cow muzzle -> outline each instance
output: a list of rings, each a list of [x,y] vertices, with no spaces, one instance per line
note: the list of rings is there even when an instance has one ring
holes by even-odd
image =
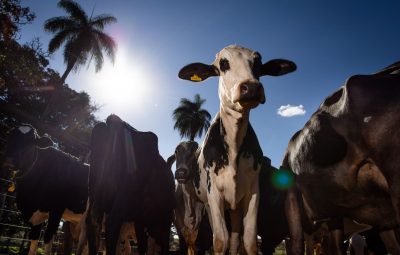
[[[177,183],[183,184],[187,182],[189,178],[189,170],[185,168],[178,168],[175,173],[175,179],[179,182]]]
[[[262,84],[258,82],[244,82],[240,84],[239,84],[237,88],[236,95],[237,100],[234,100],[238,102],[243,106],[254,107],[255,107],[259,104],[261,103],[261,104],[265,103],[265,98],[264,89]]]

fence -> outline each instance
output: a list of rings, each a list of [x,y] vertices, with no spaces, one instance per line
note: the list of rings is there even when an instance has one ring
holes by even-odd
[[[27,254],[29,249],[30,241],[29,239],[30,227],[24,223],[20,216],[20,212],[18,212],[14,205],[15,199],[14,191],[9,191],[10,185],[15,185],[13,181],[1,178],[0,179],[0,217],[0,254]],[[62,240],[62,232],[60,228],[53,243],[53,253],[62,254],[61,248]],[[41,253],[43,245],[43,236],[44,232],[42,229],[40,236],[38,255]]]

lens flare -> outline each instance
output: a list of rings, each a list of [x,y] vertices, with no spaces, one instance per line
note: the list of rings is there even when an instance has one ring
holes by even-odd
[[[275,188],[282,190],[288,189],[293,186],[294,182],[294,176],[291,170],[283,169],[281,167],[281,169],[274,171],[274,172],[272,176],[272,183]]]

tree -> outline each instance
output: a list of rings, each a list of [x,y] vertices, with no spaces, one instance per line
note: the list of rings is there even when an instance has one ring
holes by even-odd
[[[47,32],[56,33],[49,43],[48,49],[50,53],[54,52],[64,44],[64,61],[67,67],[61,78],[62,85],[71,71],[86,63],[89,58],[95,60],[95,68],[96,72],[102,68],[103,62],[103,51],[114,61],[116,48],[116,44],[112,37],[103,32],[105,25],[116,22],[116,18],[110,15],[104,14],[89,18],[85,12],[79,4],[71,0],[60,0],[58,6],[66,11],[69,16],[63,16],[51,18],[46,21],[44,27]]]
[[[30,123],[38,129],[40,133],[48,133],[58,142],[60,147],[72,154],[79,156],[80,154],[88,149],[86,145],[89,141],[91,128],[97,123],[94,114],[98,107],[90,105],[90,99],[88,94],[84,92],[77,92],[71,89],[67,86],[63,86],[59,90],[59,94],[58,99],[49,112],[49,115],[45,118],[41,114],[47,106],[49,101],[52,97],[52,91],[53,85],[60,82],[60,77],[58,73],[52,69],[48,67],[49,62],[46,57],[41,52],[40,45],[21,45],[13,39],[7,42],[0,40],[0,110],[0,133],[6,133],[6,131],[22,122]]]
[[[194,95],[194,101],[184,98],[181,99],[180,104],[173,112],[173,118],[175,122],[174,126],[174,130],[178,129],[181,137],[188,137],[192,142],[196,136],[201,137],[203,132],[208,130],[210,123],[211,116],[207,110],[201,108],[206,100],[201,98],[199,94]]]
[[[35,14],[27,7],[22,7],[19,0],[0,0],[0,40],[9,40],[14,37],[19,30],[19,26],[32,22],[35,18]]]

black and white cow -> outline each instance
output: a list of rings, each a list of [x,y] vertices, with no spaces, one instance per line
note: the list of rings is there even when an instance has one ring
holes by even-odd
[[[111,255],[115,254],[117,242],[122,224],[126,222],[134,222],[135,229],[140,254],[167,254],[169,249],[169,234],[173,218],[174,198],[174,192],[175,186],[172,172],[158,151],[158,138],[154,133],[137,131],[128,124],[115,115],[110,115],[105,122],[97,124],[92,131],[91,140],[91,150],[89,185],[89,203],[88,216],[86,222],[89,253],[93,255],[97,253],[98,247],[98,238],[101,230],[102,220],[105,215],[105,226],[106,248],[107,254]]]
[[[198,198],[195,191],[195,186],[199,186],[200,176],[197,160],[198,150],[198,144],[193,141],[182,141],[176,148],[175,152],[169,159],[170,162],[176,161],[176,168],[175,177],[178,181],[177,194],[181,196],[177,199],[175,212],[177,225],[190,249],[195,250],[194,254],[200,254],[205,248],[198,239],[204,240],[207,236],[211,237],[210,230],[204,227],[204,220],[208,221],[208,217],[203,216],[203,204]],[[285,204],[286,190],[273,182],[277,179],[277,169],[272,166],[269,158],[263,157],[262,165],[259,176],[260,199],[257,224],[257,234],[262,238],[261,251],[263,255],[273,254],[277,245],[281,243],[289,234],[284,208]]]
[[[289,143],[285,157],[282,164],[284,168],[291,169],[295,175],[296,187],[288,192],[286,206],[292,243],[292,252],[297,255],[302,253],[302,226],[300,222],[300,208],[303,203],[308,222],[318,221],[322,219],[329,219],[330,230],[336,244],[334,252],[340,255],[343,233],[343,218],[347,217],[374,227],[379,231],[387,249],[390,254],[400,254],[400,247],[394,232],[400,222],[400,159],[399,155],[400,149],[400,61],[373,75],[358,75],[350,77],[345,84],[330,96],[326,98],[304,127],[294,135]]]
[[[16,203],[24,221],[32,225],[31,238],[32,239],[29,254],[36,254],[40,230],[44,221],[48,219],[48,224],[44,235],[45,249],[45,254],[51,254],[51,248],[52,240],[62,218],[75,224],[80,224],[81,219],[86,207],[88,193],[87,184],[89,167],[70,155],[63,152],[53,147],[53,142],[47,137],[39,137],[35,129],[31,125],[25,124],[12,130],[9,134],[6,155],[8,159],[6,162],[13,164],[19,171],[16,178]]]
[[[228,246],[228,240],[230,240],[230,252],[236,255],[239,245],[239,235],[243,235],[244,248],[248,254],[256,254],[257,250],[256,238],[257,230],[257,217],[259,197],[258,175],[262,162],[263,154],[254,131],[249,122],[250,110],[265,102],[264,89],[258,78],[265,75],[279,76],[293,71],[297,68],[293,62],[281,59],[273,60],[263,64],[259,53],[233,44],[223,49],[218,53],[214,62],[210,65],[199,63],[190,64],[182,68],[179,73],[179,77],[186,80],[197,82],[204,80],[212,76],[219,76],[219,87],[218,92],[220,100],[220,108],[209,129],[202,145],[197,159],[200,173],[199,181],[196,187],[196,192],[201,201],[206,204],[213,231],[213,246],[215,254],[224,254]],[[228,208],[231,225],[231,234],[228,233],[227,225],[225,219],[225,212]]]
[[[194,182],[199,182],[199,176],[196,152],[198,148],[198,143],[194,141],[184,141],[177,146],[174,154],[168,158],[167,162],[171,168],[174,162],[176,162],[175,178],[178,182],[176,189],[175,196],[176,200],[174,209],[175,215],[174,223],[177,229],[180,241],[180,254],[185,255],[187,251],[189,255],[197,254],[199,255],[203,254],[212,247],[212,232],[207,213],[203,202],[197,197]]]

